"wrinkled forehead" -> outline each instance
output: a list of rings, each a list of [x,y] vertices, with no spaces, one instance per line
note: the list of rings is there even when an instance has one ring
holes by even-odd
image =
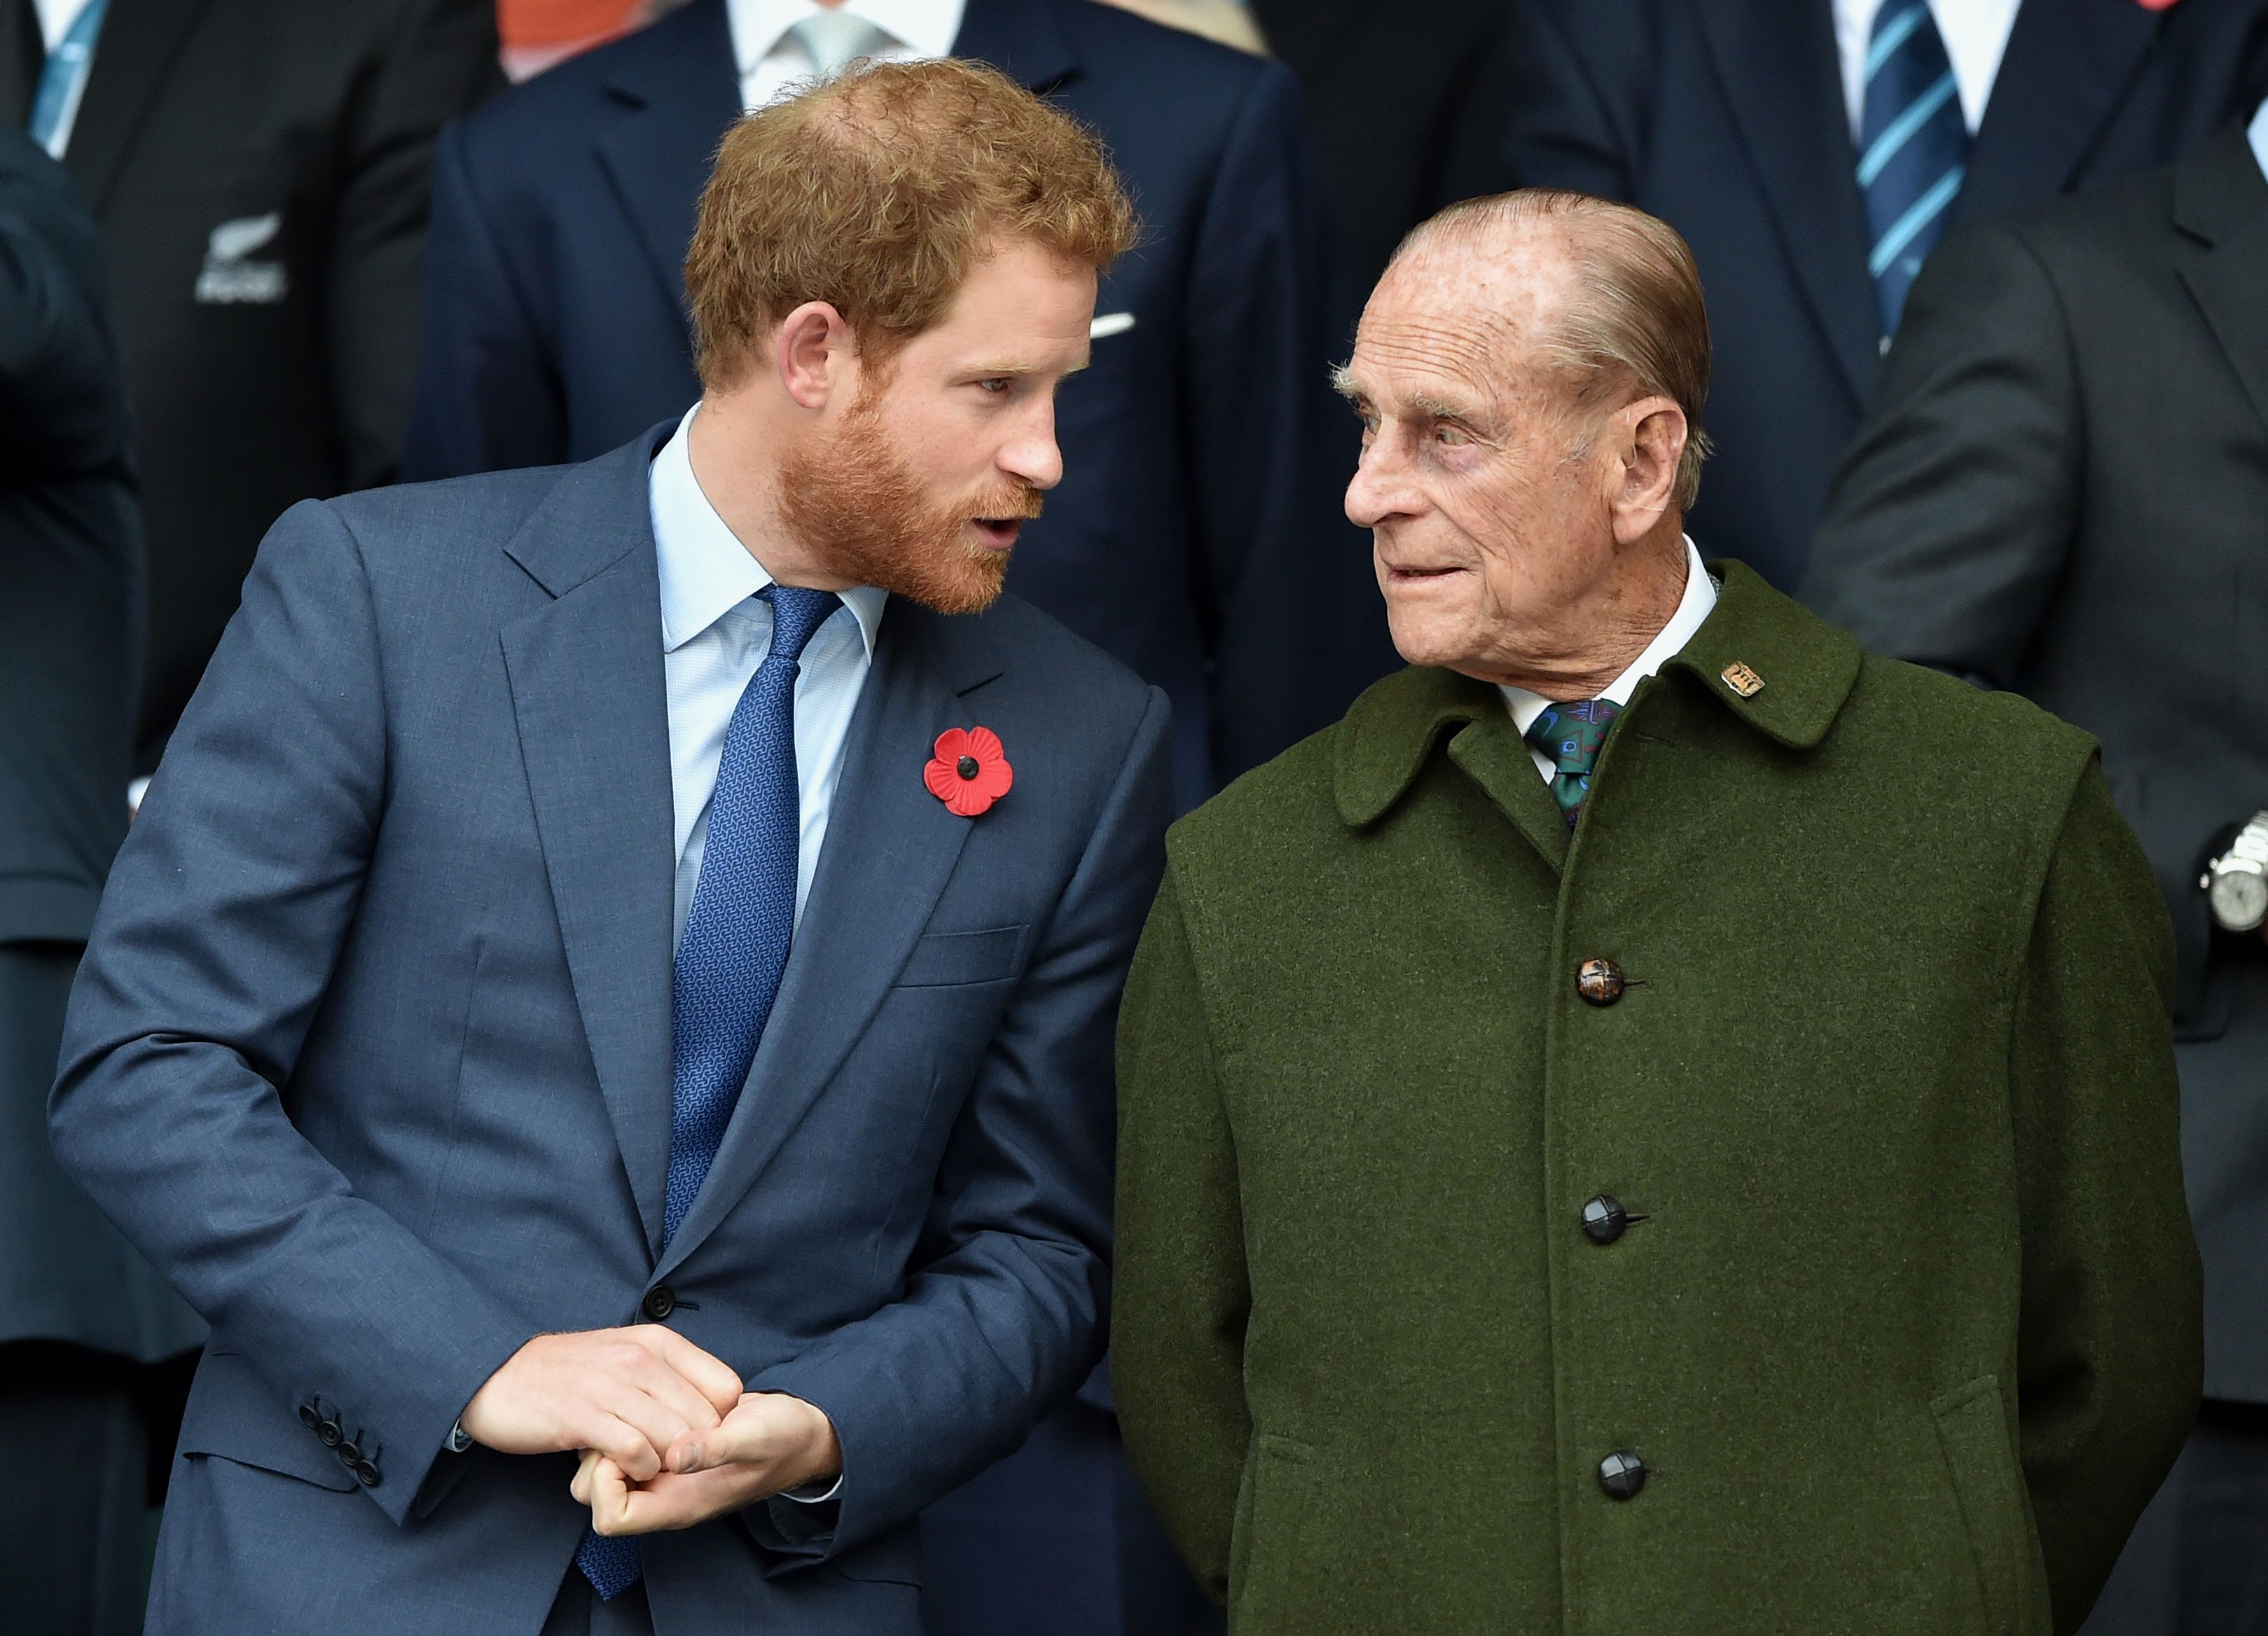
[[[1454,237],[1414,247],[1388,270],[1366,307],[1347,372],[1350,385],[1366,395],[1397,398],[1447,392],[1492,402],[1530,380],[1533,344],[1561,306],[1571,269],[1555,237],[1537,231],[1491,235],[1484,243]]]

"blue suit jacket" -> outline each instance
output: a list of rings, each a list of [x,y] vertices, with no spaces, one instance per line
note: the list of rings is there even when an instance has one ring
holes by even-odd
[[[1705,421],[1718,445],[1690,525],[1706,554],[1737,556],[1792,593],[1805,564],[1832,474],[1874,390],[1880,359],[1880,322],[1830,0],[1517,0],[1507,159],[1521,184],[1563,187],[1631,203],[1672,223],[1692,245],[1706,289],[1716,361]],[[2177,159],[2268,90],[2268,0],[2185,0],[2156,12],[2132,0],[2026,0],[2019,10],[1954,214],[1960,220],[2029,204]]]
[[[1336,719],[1366,683],[1395,667],[1365,537],[1344,520],[1342,497],[1358,456],[1359,429],[1329,388],[1329,369],[1345,356],[1360,306],[1287,70],[1086,0],[968,0],[956,53],[997,64],[1101,133],[1137,198],[1147,236],[1102,284],[1097,313],[1133,316],[1133,328],[1096,340],[1092,370],[1065,384],[1058,419],[1067,476],[1021,544],[1010,583],[1024,596],[1166,690],[1175,710],[1175,782],[1182,807]],[[680,270],[718,140],[741,109],[724,0],[695,0],[647,30],[565,64],[480,109],[446,132],[436,157],[423,358],[404,474],[423,478],[590,457],[684,409],[698,394]]]
[[[62,1160],[213,1325],[177,1458],[153,1601],[152,1631],[534,1632],[559,1587],[585,1519],[566,1493],[571,1460],[440,1452],[453,1420],[487,1376],[534,1333],[627,1323],[666,1285],[676,1328],[763,1389],[804,1396],[834,1419],[848,1471],[831,1535],[799,1542],[768,1507],[646,1543],[647,1581],[659,1632],[917,1632],[915,1514],[1016,1444],[1086,1374],[1102,1348],[1111,1154],[1111,1035],[1120,984],[1160,870],[1169,803],[1166,703],[1118,666],[1013,599],[961,620],[892,601],[851,730],[827,842],[777,1006],[707,1184],[665,1252],[659,1247],[671,1112],[672,802],[648,459],[668,427],[597,461],[300,505],[276,526],[114,871],[75,997],[51,1124]],[[949,814],[921,776],[942,729],[979,723],[1001,733],[1017,777],[1012,793],[973,822]],[[357,1476],[318,1433],[328,1422],[374,1470]]]

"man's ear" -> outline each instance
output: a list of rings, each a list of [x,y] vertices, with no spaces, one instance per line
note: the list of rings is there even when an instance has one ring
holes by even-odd
[[[783,387],[797,405],[808,409],[821,409],[849,384],[856,370],[856,350],[849,326],[831,303],[811,302],[796,308],[782,323],[776,335],[776,366]]]
[[[1678,472],[1690,430],[1684,411],[1671,399],[1656,396],[1641,400],[1624,409],[1614,422],[1620,447],[1620,480],[1609,502],[1616,540],[1629,545],[1646,537],[1674,506]]]

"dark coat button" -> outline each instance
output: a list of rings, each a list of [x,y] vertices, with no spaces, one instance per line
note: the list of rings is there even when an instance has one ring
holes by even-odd
[[[315,1427],[317,1435],[326,1447],[336,1449],[344,1440],[343,1430],[335,1420],[323,1419]]]
[[[362,1461],[362,1451],[357,1443],[350,1439],[339,1443],[335,1451],[344,1464],[351,1468]]]
[[[1637,1453],[1624,1450],[1612,1453],[1602,1462],[1598,1472],[1599,1484],[1609,1498],[1618,1500],[1635,1499],[1645,1485],[1647,1474],[1644,1463]]]
[[[319,1430],[321,1421],[320,1414],[313,1404],[300,1405],[298,1411],[298,1417],[303,1425],[312,1431]]]
[[[380,1480],[380,1473],[376,1465],[368,1460],[362,1460],[354,1464],[353,1472],[357,1480],[364,1486],[372,1487],[378,1485]]]
[[[1602,1006],[1613,1005],[1623,996],[1626,984],[1623,971],[1616,962],[1602,958],[1585,961],[1579,969],[1577,984],[1580,997],[1593,1006]]]
[[[642,1310],[648,1320],[659,1323],[668,1318],[677,1308],[677,1302],[673,1291],[667,1286],[659,1286],[647,1293],[642,1301]]]
[[[1582,1209],[1583,1231],[1594,1242],[1602,1245],[1612,1244],[1624,1235],[1631,1220],[1622,1203],[1613,1196],[1602,1194],[1587,1201]]]

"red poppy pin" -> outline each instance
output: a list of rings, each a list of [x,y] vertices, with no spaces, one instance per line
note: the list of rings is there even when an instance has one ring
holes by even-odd
[[[955,814],[968,819],[983,814],[1012,787],[1013,773],[1001,741],[990,729],[980,726],[971,729],[948,728],[934,742],[934,758],[924,766],[926,787]]]

